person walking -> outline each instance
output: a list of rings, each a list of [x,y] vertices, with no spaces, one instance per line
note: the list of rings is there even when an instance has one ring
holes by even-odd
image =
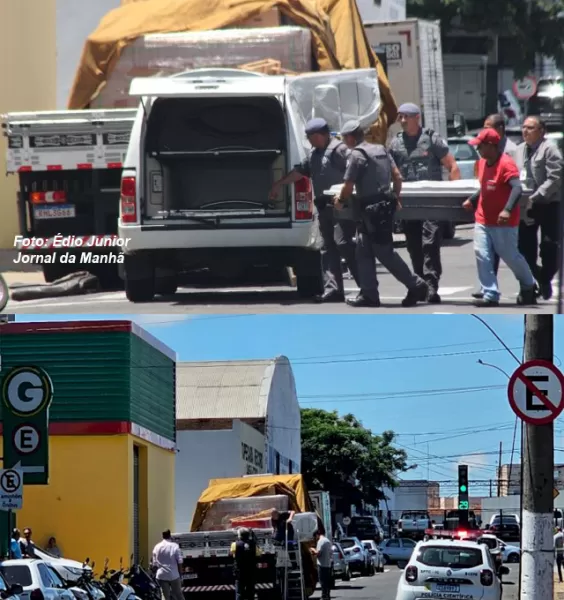
[[[519,201],[523,192],[519,177],[519,173],[515,162],[506,154],[502,154],[499,147],[501,139],[496,131],[490,128],[482,130],[469,144],[476,146],[481,157],[478,169],[479,189],[463,203],[463,209],[475,213],[474,248],[476,257],[479,280],[484,294],[483,298],[474,300],[474,304],[479,307],[488,307],[499,306],[500,295],[497,278],[494,269],[494,252],[506,263],[520,283],[520,292],[516,302],[521,305],[532,305],[536,303],[534,290],[535,284],[533,275],[525,259],[518,250],[518,231],[520,216]]]
[[[389,147],[390,153],[402,176],[404,181],[443,181],[443,168],[448,170],[450,180],[460,180],[460,170],[453,156],[450,152],[448,144],[439,134],[431,129],[422,127],[420,107],[412,103],[404,103],[398,109],[398,119],[403,131],[391,140]],[[441,250],[442,238],[442,225],[439,221],[428,219],[404,222],[404,230],[407,243],[407,247],[415,274],[424,279],[429,287],[428,302],[436,304],[442,302],[438,292],[440,279],[442,275]]]
[[[331,561],[332,563],[332,542],[322,533],[318,531],[314,534],[314,540],[316,543],[316,548],[311,548],[311,554],[317,558],[317,563],[318,577],[321,588],[321,600],[330,600],[330,596],[332,584]]]
[[[349,271],[358,284],[358,274],[355,259],[355,245],[353,240],[355,232],[355,224],[351,220],[341,219],[336,220],[330,198],[324,194],[326,190],[342,182],[346,168],[348,149],[344,143],[332,137],[327,122],[320,118],[314,118],[306,124],[305,129],[308,140],[312,146],[312,150],[304,160],[287,175],[274,183],[270,196],[271,200],[277,198],[283,185],[294,183],[304,176],[311,179],[314,192],[314,203],[317,210],[319,229],[322,241],[321,254],[321,265],[324,283],[324,293],[315,299],[322,303],[345,302],[342,261],[342,257],[345,261]]]
[[[546,139],[546,125],[538,116],[530,116],[525,119],[522,128],[524,142],[517,147],[516,162],[521,174],[521,179],[527,188],[532,190],[528,203],[525,218],[520,224],[519,237],[519,249],[525,257],[538,283],[540,294],[545,300],[549,300],[553,294],[552,281],[558,270],[561,229],[561,219],[560,194],[562,171],[562,153],[556,144]],[[539,252],[539,229],[541,238],[540,245],[540,254],[541,266],[537,264]]]
[[[231,545],[231,554],[234,559],[235,592],[236,600],[254,600],[255,596],[255,589],[257,565],[257,557],[260,553],[255,540],[248,528],[239,528],[237,541]]]
[[[564,563],[564,535],[561,528],[557,527],[556,533],[554,536],[554,544],[556,563],[558,574],[560,584],[563,583],[562,567]]]
[[[500,152],[507,154],[515,161],[518,146],[506,136],[505,117],[501,114],[491,114],[485,119],[483,127],[486,128],[492,128],[498,133],[501,139],[500,146]],[[498,274],[500,260],[498,255],[493,252],[494,268],[494,272],[497,277]],[[479,299],[483,298],[483,289],[473,293],[472,298]],[[475,175],[477,176],[477,169],[478,163],[476,163],[476,171]]]
[[[356,196],[351,202],[351,207],[357,223],[357,245],[356,252],[360,292],[355,299],[347,299],[347,304],[354,307],[380,307],[379,285],[376,273],[376,258],[400,282],[409,290],[401,305],[409,308],[428,297],[428,287],[423,280],[412,273],[408,266],[393,247],[393,224],[401,190],[401,176],[389,154],[384,146],[366,142],[360,122],[354,120],[345,123],[341,131],[344,141],[351,150],[344,179],[344,184],[339,196],[334,199],[335,208],[341,209],[344,202],[348,202],[356,188]]]
[[[165,600],[184,600],[181,583],[180,571],[182,567],[183,558],[178,544],[172,541],[170,529],[162,532],[162,541],[155,545],[152,554],[152,565],[156,572],[156,578],[161,588]]]

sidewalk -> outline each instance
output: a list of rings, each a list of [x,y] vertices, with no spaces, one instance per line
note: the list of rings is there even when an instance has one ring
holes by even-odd
[[[8,285],[21,284],[32,285],[41,283],[45,283],[41,268],[37,265],[14,264],[14,260],[18,253],[16,250],[0,250],[0,270]]]
[[[555,569],[554,576],[554,595],[553,593],[554,600],[564,600],[564,583],[560,583],[558,577],[557,571]]]

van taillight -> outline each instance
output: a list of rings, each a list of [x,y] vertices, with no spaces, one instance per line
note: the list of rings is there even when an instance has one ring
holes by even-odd
[[[480,573],[480,581],[483,586],[490,586],[492,585],[494,580],[494,576],[492,571],[488,569],[483,569]]]
[[[418,570],[416,566],[408,566],[405,571],[405,575],[406,579],[407,582],[412,583],[416,581],[418,577]]]
[[[45,600],[44,596],[41,590],[39,589],[34,589],[30,594],[30,600]]]
[[[313,197],[311,183],[309,179],[304,177],[299,180],[294,184],[295,206],[295,216],[296,220],[311,220],[313,217]]]
[[[121,220],[125,223],[135,223],[137,220],[136,193],[136,177],[123,177],[121,183],[120,208]]]

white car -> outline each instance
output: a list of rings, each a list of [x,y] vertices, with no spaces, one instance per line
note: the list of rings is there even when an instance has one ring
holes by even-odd
[[[501,582],[497,576],[493,559],[486,545],[473,542],[456,540],[430,540],[418,543],[398,583],[396,600],[413,600],[439,598],[463,598],[467,600],[501,600],[502,592]],[[510,569],[501,566],[502,574],[508,574]]]
[[[501,549],[502,549],[503,562],[514,563],[519,563],[521,554],[521,547],[513,545],[509,545],[500,540]]]
[[[372,557],[374,568],[376,572],[384,572],[384,568],[385,562],[382,551],[378,546],[374,540],[362,540],[362,544]]]
[[[92,570],[90,566],[71,559],[64,558],[60,558],[50,554],[48,550],[35,546],[34,550],[36,558],[43,560],[51,565],[62,579],[67,582],[76,581],[86,572],[91,572]]]
[[[10,584],[1,574],[0,577],[0,597],[3,600],[30,600],[30,593],[23,590],[23,587],[19,584],[14,583]]]
[[[22,586],[24,592],[29,592],[29,600],[74,600],[74,594],[65,588],[56,572],[51,565],[39,559],[31,559],[17,559],[7,560],[0,562],[0,572],[9,585],[18,584]]]
[[[310,181],[306,177],[284,187],[276,197],[271,197],[272,184],[287,174],[306,157],[311,148],[306,140],[304,125],[313,116],[326,118],[332,131],[338,131],[342,122],[357,117],[365,127],[377,121],[380,107],[378,80],[374,69],[348,70],[287,76],[270,76],[238,69],[200,69],[166,77],[135,78],[131,84],[130,95],[141,100],[131,134],[122,174],[118,230],[124,241],[123,279],[127,298],[133,302],[148,302],[157,294],[172,295],[177,290],[179,274],[205,269],[232,277],[254,266],[294,267],[299,295],[310,298],[323,290],[319,252],[321,243]]]

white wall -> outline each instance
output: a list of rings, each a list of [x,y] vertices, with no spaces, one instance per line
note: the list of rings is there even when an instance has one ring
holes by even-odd
[[[398,21],[406,19],[406,0],[382,0],[380,5],[373,0],[356,0],[359,11],[363,22],[386,21]]]
[[[301,459],[301,418],[295,383],[291,366],[287,359],[277,361],[272,367],[272,375],[267,408],[266,449],[268,473],[276,474],[276,453],[280,454],[280,474],[290,473],[289,460],[293,462],[292,473],[300,473]]]
[[[209,479],[241,476],[251,473],[265,473],[266,459],[264,454],[265,438],[259,431],[240,421],[234,420],[232,429],[226,430],[187,431],[183,430],[177,432],[177,452],[175,470],[175,532],[189,531],[194,510],[201,493],[208,485]]]
[[[68,98],[86,39],[97,27],[102,17],[112,10],[120,6],[120,0],[98,0],[94,1],[74,0],[57,0],[56,13],[57,59],[57,109],[62,110],[66,108]],[[24,2],[28,0],[19,0]]]

